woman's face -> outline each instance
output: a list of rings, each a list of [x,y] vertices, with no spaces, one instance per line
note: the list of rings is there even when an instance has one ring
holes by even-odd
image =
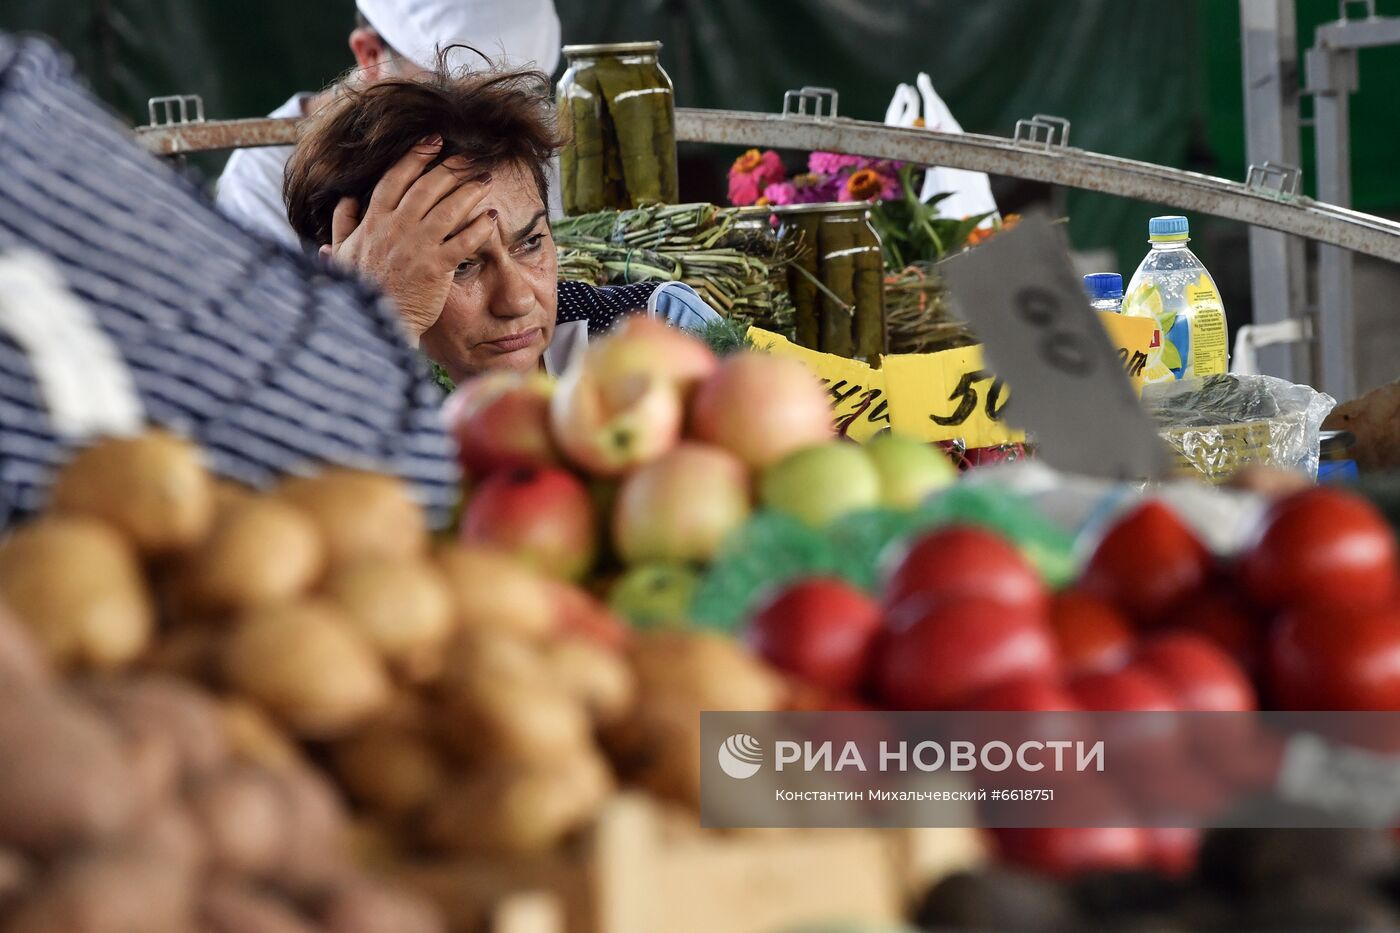
[[[488,242],[459,266],[440,319],[422,334],[420,347],[457,382],[487,369],[534,370],[553,336],[556,313],[556,254],[548,223],[547,210],[529,169],[514,163],[493,169],[490,191],[479,206],[481,214],[495,209],[494,230]]]

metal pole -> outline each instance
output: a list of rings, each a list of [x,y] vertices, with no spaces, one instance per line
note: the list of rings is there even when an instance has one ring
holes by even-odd
[[[1296,17],[1295,0],[1240,0],[1247,164],[1258,165],[1269,162],[1300,166]],[[1302,240],[1252,225],[1249,229],[1250,269],[1254,324],[1264,324],[1306,317],[1306,257]],[[1311,355],[1305,342],[1268,345],[1259,349],[1260,371],[1296,382],[1312,382]]]
[[[1349,147],[1349,94],[1357,88],[1357,52],[1349,49],[1314,47],[1306,52],[1308,90],[1314,94],[1314,116],[1318,195],[1323,201],[1342,207],[1350,205],[1351,189]],[[1348,251],[1320,244],[1318,251],[1318,345],[1321,367],[1319,387],[1341,402],[1356,395],[1352,266],[1352,257]]]

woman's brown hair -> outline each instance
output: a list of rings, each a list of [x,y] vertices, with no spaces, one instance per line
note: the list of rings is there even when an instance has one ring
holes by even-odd
[[[332,215],[342,196],[354,197],[363,209],[381,176],[413,147],[431,136],[441,135],[444,143],[438,160],[460,155],[472,162],[474,171],[489,171],[502,164],[520,163],[531,169],[543,202],[548,203],[545,167],[562,142],[556,125],[548,75],[538,71],[491,69],[453,74],[443,65],[420,78],[391,78],[360,88],[346,88],[312,119],[286,167],[283,192],[291,225],[304,242],[330,244]]]

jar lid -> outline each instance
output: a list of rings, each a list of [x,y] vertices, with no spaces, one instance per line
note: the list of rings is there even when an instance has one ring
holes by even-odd
[[[638,53],[654,53],[659,51],[663,45],[660,41],[641,41],[637,42],[566,45],[562,47],[563,56],[570,57]]]
[[[868,211],[871,206],[869,202],[862,201],[850,201],[822,202],[782,205],[770,205],[763,207],[765,211],[782,216],[798,214],[846,213],[858,211]]]
[[[736,217],[767,217],[776,212],[777,208],[772,205],[750,205],[746,206],[738,206],[724,209]]]

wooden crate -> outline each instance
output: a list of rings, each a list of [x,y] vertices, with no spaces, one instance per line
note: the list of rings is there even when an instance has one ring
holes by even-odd
[[[983,852],[978,833],[966,829],[750,831],[735,833],[670,833],[656,806],[643,797],[623,795],[609,805],[590,834],[574,852],[528,861],[462,861],[414,867],[403,878],[439,903],[448,914],[454,933],[487,929],[492,933],[779,933],[798,924],[846,919],[892,922],[904,917],[909,900],[942,874],[980,862]]]

